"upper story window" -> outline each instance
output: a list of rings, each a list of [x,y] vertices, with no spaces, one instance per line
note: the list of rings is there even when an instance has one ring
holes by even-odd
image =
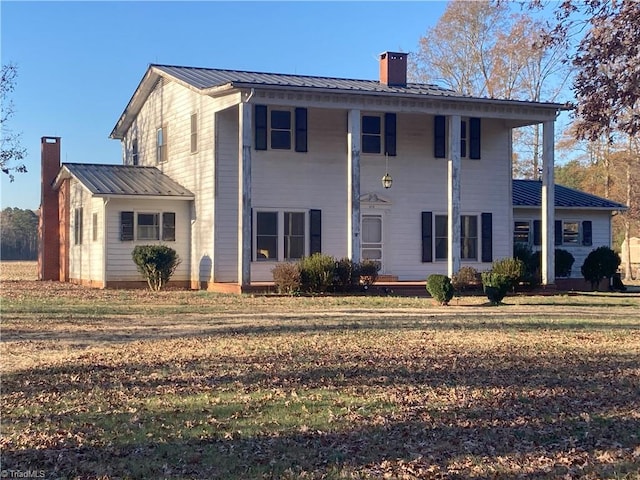
[[[254,146],[256,150],[265,150],[269,149],[286,150],[290,150],[294,147],[296,152],[307,152],[307,108],[301,108],[290,109],[288,108],[268,107],[264,105],[255,105],[254,110],[255,138]]]
[[[362,153],[381,153],[382,143],[382,137],[381,116],[374,116],[364,115],[362,118]]]
[[[361,120],[362,140],[362,144],[361,148],[363,153],[384,153],[392,156],[396,155],[396,113],[386,113],[383,115],[363,115]]]
[[[286,110],[271,110],[270,115],[270,131],[271,149],[291,149],[291,128],[292,124],[291,119],[291,112]]]
[[[466,119],[461,119],[460,130],[460,154],[461,158],[467,158],[477,160],[481,158],[481,118],[468,118]],[[443,116],[434,116],[434,158],[446,158],[447,154],[447,145],[448,141],[447,134],[447,117]]]
[[[198,150],[198,120],[197,113],[193,113],[190,118],[190,126],[191,130],[190,137],[190,152],[195,154]]]
[[[135,166],[139,164],[138,140],[139,139],[135,138],[134,138],[132,142],[131,159],[131,164]]]
[[[162,163],[167,161],[167,127],[163,126],[157,129],[156,146],[156,163]]]

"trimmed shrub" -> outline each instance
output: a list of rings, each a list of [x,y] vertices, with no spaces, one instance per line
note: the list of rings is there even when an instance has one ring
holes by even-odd
[[[426,284],[426,289],[433,298],[442,305],[448,305],[454,293],[454,288],[449,277],[441,274],[433,274],[428,276]]]
[[[480,280],[478,272],[474,267],[465,266],[460,268],[460,270],[451,277],[451,282],[455,290],[459,292],[476,289],[480,284]]]
[[[299,265],[295,263],[280,263],[273,268],[272,271],[274,283],[277,288],[279,293],[292,295],[298,293],[301,287],[301,275]]]
[[[481,277],[484,291],[492,305],[500,305],[507,292],[512,284],[511,279],[506,275],[489,271],[490,272],[482,272]]]
[[[539,284],[541,278],[540,259],[539,252],[533,252],[531,248],[528,245],[520,243],[514,243],[514,258],[521,260],[525,266],[525,270],[521,280],[527,284],[533,286]]]
[[[138,270],[147,282],[151,291],[159,291],[164,287],[179,265],[181,261],[175,250],[165,245],[139,245],[134,248],[132,252],[132,258]]]
[[[333,257],[319,253],[316,253],[310,256],[302,258],[299,265],[301,280],[301,288],[305,291],[319,293],[325,292],[333,285],[336,262]]]
[[[502,275],[508,278],[512,288],[516,286],[523,278],[525,273],[525,265],[522,260],[514,258],[504,258],[495,261],[492,266],[491,273]]]
[[[373,285],[377,280],[380,267],[380,263],[370,260],[363,260],[357,267],[357,274],[359,279],[359,283],[367,287]]]
[[[333,285],[336,291],[346,292],[351,291],[359,284],[359,273],[358,265],[353,263],[351,259],[343,258],[335,262],[335,267]]]
[[[574,257],[571,253],[566,250],[562,249],[555,249],[555,262],[554,260],[555,275],[559,277],[569,277],[571,274],[572,267],[575,261]]]
[[[585,280],[591,283],[592,288],[596,288],[602,279],[606,278],[610,279],[616,272],[621,262],[619,255],[607,246],[602,246],[591,251],[585,260],[581,268],[581,272]]]

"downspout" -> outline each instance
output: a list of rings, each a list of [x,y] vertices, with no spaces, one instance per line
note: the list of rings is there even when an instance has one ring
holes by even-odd
[[[102,288],[107,288],[107,265],[108,251],[107,218],[107,206],[110,201],[110,198],[105,198],[103,205],[103,230],[102,234],[103,246],[102,286]]]

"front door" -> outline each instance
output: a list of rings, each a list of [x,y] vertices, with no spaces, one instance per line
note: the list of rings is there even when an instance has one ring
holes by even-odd
[[[383,218],[382,214],[363,214],[361,228],[361,260],[371,260],[377,262],[380,266],[380,273],[384,272],[384,257]]]

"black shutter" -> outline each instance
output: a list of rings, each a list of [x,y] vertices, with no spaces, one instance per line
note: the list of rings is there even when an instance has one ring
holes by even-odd
[[[295,152],[307,152],[307,108],[295,108]]]
[[[316,253],[321,253],[321,229],[322,231],[321,222],[321,210],[313,209],[309,211],[310,225],[310,240],[309,255]]]
[[[432,212],[422,212],[422,262],[433,262],[433,245],[432,222]]]
[[[465,158],[467,155],[467,122],[463,120],[461,120],[460,131],[460,154],[461,158]]]
[[[541,221],[539,220],[534,220],[533,225],[534,241],[534,245],[536,246],[540,246],[542,242],[541,239]]]
[[[121,241],[132,241],[134,238],[134,212],[130,211],[122,211],[120,221]]]
[[[469,159],[481,159],[481,118],[469,118]]]
[[[481,229],[482,251],[481,253],[482,257],[482,262],[493,262],[492,253],[492,213],[482,213],[481,218]]]
[[[263,105],[255,105],[254,111],[255,131],[255,150],[267,150],[267,106]]]
[[[446,116],[434,116],[434,158],[446,158]]]
[[[391,156],[396,156],[396,113],[385,113],[385,153]]]
[[[162,237],[163,241],[175,241],[175,212],[166,212],[162,214]]]
[[[554,231],[554,242],[555,246],[562,245],[563,234],[562,225],[562,221],[560,220],[555,220]]]
[[[582,245],[585,246],[591,246],[592,244],[592,221],[586,220],[582,222]]]

